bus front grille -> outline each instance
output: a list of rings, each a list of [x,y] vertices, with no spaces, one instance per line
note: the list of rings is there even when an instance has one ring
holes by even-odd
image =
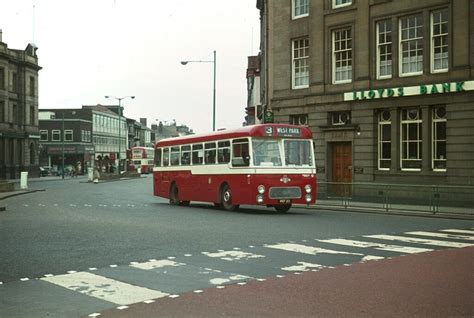
[[[269,197],[272,199],[297,199],[301,198],[301,189],[298,187],[271,187],[269,191]]]

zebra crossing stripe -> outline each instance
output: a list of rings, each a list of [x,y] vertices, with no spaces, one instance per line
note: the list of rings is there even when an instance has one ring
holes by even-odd
[[[159,291],[133,285],[125,283],[101,276],[86,272],[76,272],[78,273],[60,275],[52,277],[41,278],[41,280],[93,297],[97,298],[120,305],[128,305],[152,299],[168,296],[169,294]]]
[[[461,243],[444,241],[424,239],[407,237],[402,236],[390,235],[368,235],[363,237],[383,240],[396,241],[419,244],[438,246],[445,247],[456,248],[460,248],[464,247],[473,246],[474,244],[466,243]]]
[[[416,231],[414,232],[406,232],[405,234],[415,235],[422,236],[437,237],[441,238],[452,239],[465,240],[474,241],[474,237],[473,236],[463,235],[447,234],[443,233],[429,232],[420,231]]]
[[[388,251],[400,253],[412,254],[425,252],[432,251],[432,249],[423,248],[407,247],[394,245],[390,245],[379,243],[367,242],[354,240],[340,239],[329,239],[325,240],[317,240],[320,242],[340,245],[353,247],[364,248],[374,248],[378,250]]]
[[[134,263],[129,266],[145,270],[150,270],[169,266],[176,267],[181,266],[186,264],[182,263],[179,263],[172,260],[149,260],[151,261],[140,263]]]
[[[440,230],[443,232],[457,233],[461,234],[474,235],[474,231],[468,230],[451,229],[446,229],[444,230]]]
[[[268,245],[264,245],[265,247],[270,248],[283,250],[300,253],[312,255],[321,254],[337,254],[354,255],[361,256],[365,254],[340,251],[332,250],[321,248],[303,245],[299,244],[287,243],[282,243],[280,244]]]

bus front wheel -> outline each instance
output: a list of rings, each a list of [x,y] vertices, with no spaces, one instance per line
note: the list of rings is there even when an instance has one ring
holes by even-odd
[[[239,205],[237,205],[233,204],[233,198],[231,188],[227,185],[225,185],[221,193],[221,203],[223,208],[228,211],[234,211],[238,209],[239,207]]]
[[[292,205],[290,204],[281,204],[279,205],[275,205],[274,208],[275,208],[277,212],[283,213],[288,212]]]

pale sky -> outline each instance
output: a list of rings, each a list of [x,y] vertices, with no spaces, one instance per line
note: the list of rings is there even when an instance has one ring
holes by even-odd
[[[180,65],[181,60],[213,60],[212,50],[217,50],[216,129],[240,127],[244,119],[247,96],[246,79],[247,56],[259,54],[259,13],[256,7],[256,0],[15,0],[0,0],[0,28],[3,32],[3,40],[10,49],[25,49],[28,43],[34,42],[38,47],[39,64],[43,67],[39,74],[39,108],[78,108],[84,105],[107,104],[118,104],[110,99],[105,99],[104,94],[119,97],[135,95],[135,99],[123,99],[124,116],[138,120],[141,116],[147,118],[149,128],[156,119],[167,121],[175,120],[179,124],[185,124],[197,132],[207,132],[212,130],[213,63],[191,63],[185,66]]]

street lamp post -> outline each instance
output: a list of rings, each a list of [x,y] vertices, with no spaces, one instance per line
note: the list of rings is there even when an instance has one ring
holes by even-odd
[[[189,63],[213,63],[213,131],[216,131],[215,127],[216,107],[216,50],[214,50],[213,53],[213,60],[211,61],[207,60],[187,61],[181,61],[182,66],[183,65],[187,65]]]
[[[64,140],[65,142],[64,133],[64,113],[65,111],[63,109],[62,114],[62,179],[64,179],[65,173],[64,167],[65,163],[65,153],[64,146],[65,148]]]
[[[119,143],[117,159],[118,159],[118,173],[120,177],[121,165],[120,157],[121,151],[121,128],[122,130],[121,123],[121,118],[122,114],[121,101],[124,99],[129,98],[133,99],[136,97],[134,96],[116,97],[114,96],[106,95],[105,98],[113,98],[117,100],[119,104],[118,114],[119,116],[119,128],[118,133],[119,131],[118,145]]]

